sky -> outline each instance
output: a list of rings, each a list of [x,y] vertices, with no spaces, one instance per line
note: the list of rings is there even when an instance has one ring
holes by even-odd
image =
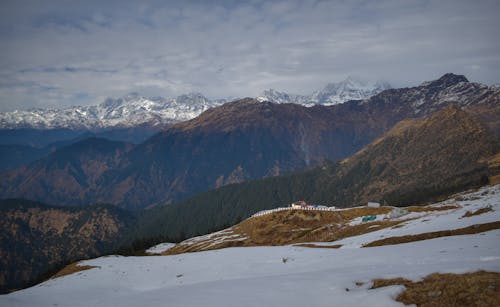
[[[424,81],[435,79],[447,72],[463,74],[471,81],[491,84],[500,82],[500,1],[423,0],[331,1],[313,0],[259,1],[111,1],[1,0],[0,8],[0,112],[31,108],[63,108],[68,106],[97,104],[109,97],[120,97],[132,92],[147,96],[173,97],[190,92],[199,92],[211,98],[256,96],[265,89],[272,88],[298,94],[308,94],[331,82],[338,82],[351,75],[365,80],[384,80],[396,87],[417,85]]]

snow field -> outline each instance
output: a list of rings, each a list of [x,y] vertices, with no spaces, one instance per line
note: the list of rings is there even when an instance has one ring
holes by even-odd
[[[0,296],[0,306],[145,306],[308,306],[403,306],[392,299],[404,289],[401,285],[369,290],[372,279],[401,277],[413,280],[418,280],[432,273],[463,273],[481,270],[500,272],[500,229],[472,235],[444,237],[410,243],[366,248],[358,248],[364,244],[385,237],[423,233],[441,230],[463,228],[471,225],[499,221],[500,184],[457,196],[433,206],[457,205],[456,209],[410,213],[398,218],[402,220],[412,218],[401,227],[384,229],[334,242],[316,244],[343,244],[341,249],[326,249],[291,246],[269,247],[242,247],[166,256],[131,257],[111,256],[82,261],[82,265],[97,266],[91,269],[48,281],[27,289]],[[228,229],[207,236],[192,238],[193,242],[210,238],[223,238],[233,236]],[[463,217],[467,211],[473,212],[490,206],[492,211],[469,217]],[[172,246],[166,244],[152,247],[151,252],[161,251]],[[380,215],[376,220],[387,217]],[[355,282],[363,282],[360,287]]]

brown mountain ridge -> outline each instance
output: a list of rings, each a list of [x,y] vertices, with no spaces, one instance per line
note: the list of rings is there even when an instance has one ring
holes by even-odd
[[[290,104],[276,104],[249,99],[238,100],[209,110],[192,120],[177,124],[132,148],[122,145],[115,144],[119,149],[111,149],[92,156],[87,155],[95,145],[88,141],[86,146],[77,146],[57,151],[47,159],[38,161],[26,168],[18,169],[2,174],[0,181],[0,197],[21,197],[65,205],[84,205],[97,202],[111,203],[130,209],[139,209],[160,203],[170,203],[182,200],[201,192],[229,184],[266,177],[275,176],[320,165],[326,160],[337,161],[348,157],[388,131],[399,121],[409,118],[423,118],[451,104],[475,114],[494,132],[500,131],[499,119],[500,89],[470,82],[463,76],[447,74],[439,79],[416,87],[387,90],[366,100],[347,102],[339,105],[306,107]],[[69,163],[50,163],[50,161],[67,161],[66,156],[74,157]],[[94,164],[93,169],[82,165],[90,161]]]
[[[323,205],[342,207],[363,206],[369,201],[376,201],[395,206],[419,204],[471,188],[476,188],[496,179],[500,174],[500,165],[498,158],[500,151],[500,141],[477,116],[453,106],[449,106],[427,118],[400,121],[395,127],[351,157],[338,163],[329,163],[309,171],[296,173],[231,185],[197,195],[185,201],[168,206],[159,206],[145,212],[138,233],[159,234],[173,234],[182,232],[190,236],[206,232],[211,229],[229,225],[258,211],[284,206],[300,199]],[[195,225],[191,221],[197,221]]]

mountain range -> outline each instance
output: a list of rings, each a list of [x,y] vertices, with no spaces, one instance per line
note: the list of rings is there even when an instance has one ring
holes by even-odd
[[[342,81],[337,83],[329,83],[322,89],[316,91],[309,95],[303,95],[291,94],[284,92],[271,89],[264,91],[256,99],[263,101],[269,101],[277,103],[293,103],[307,106],[311,106],[319,104],[324,105],[332,105],[342,103],[351,100],[359,100],[366,99],[383,91],[384,90],[392,88],[389,83],[382,81],[378,81],[374,83],[368,83],[352,77],[349,77]]]
[[[202,192],[225,185],[264,177],[275,176],[320,165],[326,160],[337,161],[348,157],[385,133],[401,120],[428,116],[451,104],[477,116],[494,134],[500,133],[499,107],[500,89],[470,82],[463,76],[447,74],[439,79],[416,87],[386,90],[368,99],[351,101],[335,105],[306,107],[294,104],[279,104],[251,99],[243,99],[209,109],[194,119],[176,124],[137,145],[114,142],[93,138],[55,151],[48,156],[25,167],[4,172],[0,181],[0,197],[23,197],[63,205],[85,205],[91,203],[110,203],[131,209],[139,209],[160,203],[176,202]]]
[[[499,183],[498,179],[500,172],[500,141],[477,116],[453,106],[449,106],[428,117],[401,121],[386,133],[350,157],[336,163],[327,163],[308,171],[230,185],[214,190],[199,194],[187,200],[168,206],[158,206],[145,212],[137,232],[141,236],[150,236],[165,233],[171,234],[181,232],[189,236],[205,233],[214,228],[223,228],[251,215],[257,211],[285,206],[295,201],[303,199],[311,203],[344,208],[363,205],[370,201],[374,201],[395,206],[423,203],[437,197],[480,186],[489,183]],[[191,221],[197,221],[195,226]]]
[[[133,243],[128,250],[136,251],[155,238],[183,238],[226,227],[260,210],[283,206],[299,199],[322,204],[346,207],[361,205],[369,201],[387,202],[396,206],[424,202],[459,191],[499,181],[500,89],[470,82],[464,76],[447,74],[438,79],[412,88],[388,89],[365,100],[354,100],[330,106],[317,105],[310,107],[294,104],[282,104],[248,98],[227,103],[207,110],[194,119],[174,124],[139,144],[117,141],[91,136],[56,147],[47,155],[28,165],[0,174],[0,198],[26,198],[61,206],[57,207],[21,200],[6,200],[1,203],[5,217],[2,230],[0,250],[8,266],[14,268],[0,277],[5,290],[20,285],[25,281],[32,281],[42,269],[50,269],[67,260],[105,253],[116,247],[117,242]],[[129,209],[149,209],[130,214],[111,206],[88,206],[97,203],[106,203]],[[34,263],[30,262],[34,253],[43,255]],[[70,254],[60,248],[71,245]],[[44,242],[45,250],[36,242]]]
[[[18,111],[0,113],[0,129],[16,129],[25,128],[48,129],[65,128],[79,130],[86,129],[91,130],[109,128],[123,128],[143,125],[156,126],[163,126],[176,122],[188,120],[193,118],[209,108],[228,102],[224,99],[210,100],[197,92],[179,96],[173,99],[158,98],[145,98],[134,92],[121,98],[115,99],[109,98],[99,105],[74,107],[65,109],[33,109],[25,111]]]
[[[199,93],[190,93],[171,99],[159,97],[147,98],[136,93],[132,93],[117,99],[109,98],[99,105],[73,107],[65,109],[34,109],[0,113],[0,129],[19,129],[23,128],[42,129],[59,129],[63,128],[77,130],[92,130],[126,128],[141,126],[164,128],[170,124],[188,120],[193,118],[210,108],[222,105],[230,100],[226,98],[222,99],[210,99]],[[321,90],[315,92],[309,96],[293,95],[271,89],[263,92],[258,99],[279,103],[294,103],[309,106],[318,104],[327,105],[339,103],[355,99],[364,99],[391,87],[389,84],[380,81],[372,85],[357,80],[351,77],[338,83],[330,83]]]

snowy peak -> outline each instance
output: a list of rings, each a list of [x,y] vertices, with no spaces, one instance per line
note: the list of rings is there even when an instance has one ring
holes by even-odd
[[[286,103],[293,103],[297,104],[308,105],[309,100],[308,96],[289,94],[283,91],[279,91],[274,89],[270,89],[263,91],[259,97],[257,97],[257,100],[262,101],[268,101],[281,104]]]
[[[173,99],[157,98],[147,98],[135,93],[131,93],[119,98],[108,98],[98,105],[88,106],[80,106],[57,110],[43,109],[35,109],[24,111],[16,111],[4,113],[0,113],[0,128],[6,129],[27,128],[47,129],[58,128],[83,129],[93,129],[121,127],[130,127],[141,125],[162,126],[177,122],[191,119],[210,108],[225,103],[225,99],[211,100],[199,93],[190,93]]]
[[[443,75],[443,76],[436,80],[423,82],[420,86],[426,86],[433,87],[444,88],[456,85],[462,82],[468,83],[469,82],[467,78],[466,77],[462,75],[458,75],[451,73],[447,73]]]
[[[43,109],[17,110],[12,112],[0,113],[0,129],[15,129],[24,128],[47,129],[60,128],[83,129],[122,128],[144,125],[160,127],[178,122],[192,119],[208,109],[221,105],[233,99],[210,99],[199,93],[193,92],[173,98],[147,98],[135,93],[131,93],[119,98],[109,98],[97,105],[89,106],[80,106],[63,109]],[[349,77],[340,82],[328,84],[321,89],[307,95],[298,95],[272,89],[265,90],[255,101],[268,101],[280,104],[289,103],[297,104],[309,107],[315,105],[333,105],[352,100],[365,100],[377,94],[384,96],[384,91],[392,88],[390,84],[384,81],[378,81],[373,83],[365,82],[353,77]],[[425,82],[420,85],[409,89],[404,95],[406,100],[411,100],[416,113],[421,112],[420,107],[452,102],[460,102],[462,106],[472,104],[471,96],[478,97],[475,101],[493,95],[499,96],[499,86],[488,86],[477,83],[470,82],[462,75],[448,73],[436,80]]]
[[[381,92],[381,91],[392,88],[386,81],[378,81],[374,83],[367,83],[351,76],[350,76],[343,81],[336,83],[328,83],[323,89],[316,91],[309,95],[296,95],[272,89],[264,91],[258,98],[262,100],[266,100],[277,103],[292,103],[301,104],[307,106],[311,106],[316,104],[327,105],[339,104],[351,100],[359,100],[366,99]]]
[[[321,90],[314,93],[311,98],[312,101],[318,104],[329,105],[341,103],[351,100],[360,100],[365,99],[377,94],[382,91],[392,87],[386,82],[380,81],[370,84],[349,76],[347,79],[338,83],[331,83],[327,85]]]

